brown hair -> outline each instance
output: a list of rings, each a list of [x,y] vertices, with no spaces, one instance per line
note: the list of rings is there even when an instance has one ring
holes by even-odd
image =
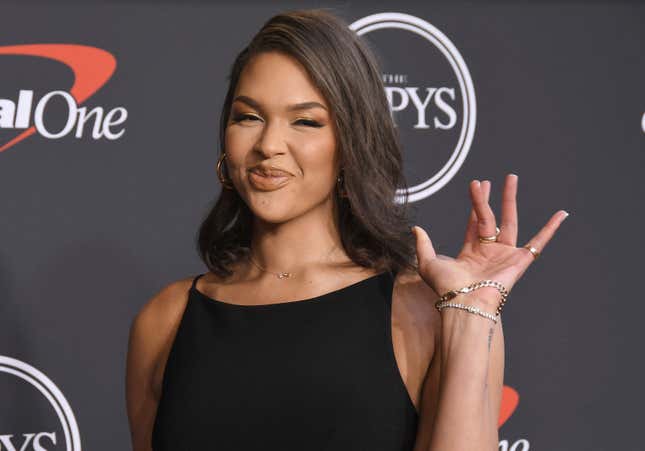
[[[397,272],[401,269],[415,267],[414,237],[407,222],[407,195],[403,195],[404,203],[395,202],[396,190],[407,188],[402,169],[402,157],[398,137],[390,112],[376,58],[366,43],[357,36],[344,21],[327,9],[293,10],[270,18],[235,59],[229,77],[229,84],[220,119],[220,150],[226,149],[225,134],[234,93],[242,70],[254,55],[267,51],[279,51],[294,57],[306,70],[314,83],[330,105],[336,128],[341,171],[347,198],[334,195],[341,242],[345,251],[354,263],[364,267]],[[212,208],[200,226],[197,242],[199,255],[211,271],[221,277],[231,276],[233,263],[248,256],[253,214],[235,189],[222,189]],[[226,175],[224,163],[221,170]]]

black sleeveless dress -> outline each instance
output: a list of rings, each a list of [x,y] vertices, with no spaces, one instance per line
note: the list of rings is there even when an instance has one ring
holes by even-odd
[[[417,428],[418,416],[399,372],[395,359],[391,334],[391,306],[394,274],[384,272],[340,289],[308,299],[263,305],[236,305],[210,298],[196,289],[197,276],[192,283],[187,304],[170,351],[163,378],[161,395],[152,433],[153,451],[187,451],[208,450],[228,451],[281,450],[412,451]]]

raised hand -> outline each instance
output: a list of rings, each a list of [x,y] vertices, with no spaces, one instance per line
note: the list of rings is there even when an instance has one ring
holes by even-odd
[[[526,247],[516,247],[518,231],[517,206],[516,196],[518,179],[517,175],[507,174],[502,199],[502,214],[501,223],[498,227],[494,214],[488,202],[491,185],[489,181],[482,182],[475,180],[469,184],[472,208],[465,236],[463,247],[456,258],[436,254],[430,237],[419,225],[413,228],[416,238],[416,248],[418,263],[418,271],[423,280],[440,295],[450,290],[466,287],[472,283],[487,279],[499,282],[509,291],[530,265],[537,257]],[[542,252],[568,214],[565,210],[558,210],[546,224],[525,246],[532,246],[538,253]],[[495,242],[481,242],[480,237],[495,237],[497,227],[501,230]],[[483,288],[491,291],[495,288]]]

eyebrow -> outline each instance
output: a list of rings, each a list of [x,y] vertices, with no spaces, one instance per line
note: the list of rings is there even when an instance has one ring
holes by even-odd
[[[325,106],[318,102],[314,101],[305,102],[289,105],[287,108],[288,111],[296,111],[315,108],[321,108],[327,110]],[[262,109],[259,103],[251,98],[243,95],[239,95],[234,98],[233,102],[238,101],[242,102],[256,109],[260,110]]]

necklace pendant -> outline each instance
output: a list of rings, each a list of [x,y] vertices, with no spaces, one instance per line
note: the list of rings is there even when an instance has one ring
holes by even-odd
[[[281,272],[283,273],[278,273],[277,276],[280,279],[286,278],[290,278],[292,274],[288,272]]]

